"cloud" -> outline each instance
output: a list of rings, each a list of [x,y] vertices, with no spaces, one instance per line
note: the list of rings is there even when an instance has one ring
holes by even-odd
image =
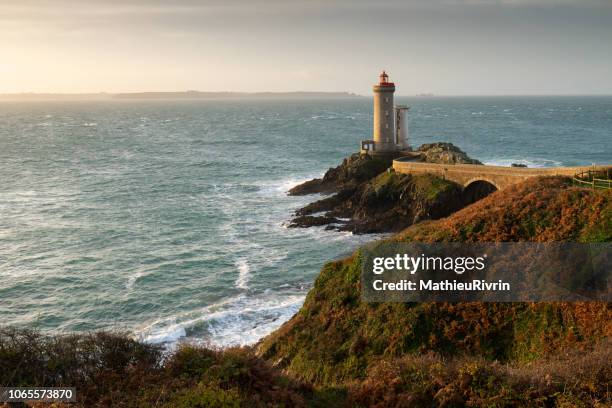
[[[231,72],[235,90],[278,90],[297,84],[305,90],[344,89],[367,94],[371,74],[384,65],[403,80],[405,89],[416,83],[414,93],[422,87],[437,93],[494,93],[497,86],[543,89],[544,82],[566,94],[578,89],[609,91],[612,62],[607,39],[611,36],[612,0],[590,0],[340,0],[289,1],[279,0],[162,0],[0,0],[0,47],[3,51],[4,81],[4,89],[45,89],[59,91],[74,89],[217,89],[220,85],[213,80],[224,73]],[[40,68],[59,63],[54,71]],[[496,80],[499,73],[506,73],[506,80]],[[293,80],[280,82],[276,80],[280,75]]]
[[[602,6],[612,6],[612,3],[608,0],[442,0],[438,3],[446,4],[450,4],[458,6],[464,5],[471,6],[483,5],[484,6],[524,6],[547,7],[572,6],[577,7]]]

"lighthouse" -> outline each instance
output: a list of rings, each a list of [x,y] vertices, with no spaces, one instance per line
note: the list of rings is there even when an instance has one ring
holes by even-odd
[[[373,86],[374,117],[373,124],[373,138],[376,151],[381,153],[388,152],[392,152],[397,150],[394,140],[395,129],[394,128],[394,97],[395,87],[394,83],[389,82],[389,78],[386,72],[383,70],[379,77],[379,83]]]
[[[361,144],[361,152],[365,154],[391,154],[410,149],[409,148],[407,139],[408,133],[406,114],[409,108],[403,105],[398,106],[394,106],[394,100],[395,84],[389,81],[389,75],[383,70],[379,77],[379,82],[373,86],[373,136],[371,140],[364,140]]]

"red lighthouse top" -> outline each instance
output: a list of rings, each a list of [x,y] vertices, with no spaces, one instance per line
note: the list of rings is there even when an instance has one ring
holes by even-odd
[[[390,82],[388,82],[388,74],[383,70],[379,77],[379,86],[394,86],[394,83]]]

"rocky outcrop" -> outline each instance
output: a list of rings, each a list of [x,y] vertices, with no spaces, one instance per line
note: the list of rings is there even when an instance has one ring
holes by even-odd
[[[426,144],[421,145],[417,150],[420,155],[420,160],[425,162],[443,164],[484,164],[476,159],[471,159],[468,155],[456,146],[451,143],[441,142]]]
[[[321,179],[314,179],[301,184],[289,190],[289,195],[303,195],[319,193],[324,194],[336,193],[347,188],[354,187],[363,182],[370,180],[392,166],[392,160],[401,155],[379,156],[372,156],[356,153],[344,159],[341,165],[329,169]],[[410,154],[417,160],[433,163],[444,164],[483,164],[479,161],[471,158],[463,151],[451,143],[438,142],[429,144],[424,144]]]
[[[355,153],[343,160],[342,164],[334,168],[330,168],[321,179],[313,179],[297,186],[289,190],[289,195],[303,195],[319,193],[326,194],[334,193],[348,188],[357,186],[359,183],[370,180],[390,167],[392,163],[392,157],[374,157]]]
[[[461,188],[458,184],[429,175],[410,175],[393,173],[391,168],[393,156],[373,156],[354,154],[343,160],[342,164],[334,168],[330,168],[321,179],[314,179],[297,186],[289,191],[289,195],[303,195],[317,193],[331,195],[312,203],[297,211],[289,226],[302,228],[327,225],[327,229],[334,229],[359,233],[373,233],[398,231],[421,220],[442,218],[482,197],[464,197]],[[415,159],[435,163],[462,163],[481,164],[479,161],[469,158],[465,152],[450,143],[434,143],[420,146],[417,151],[411,153]]]
[[[463,206],[461,186],[428,174],[414,176],[392,172],[385,172],[354,187],[346,188],[334,195],[312,203],[297,211],[289,227],[304,227],[328,225],[328,229],[334,229],[359,233],[374,233],[398,231],[423,219],[436,219],[450,214]],[[319,217],[312,214],[324,213]]]

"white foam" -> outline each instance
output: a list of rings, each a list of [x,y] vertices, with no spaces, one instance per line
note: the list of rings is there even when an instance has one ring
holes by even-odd
[[[128,279],[126,282],[125,287],[130,293],[133,288],[136,282],[141,278],[147,274],[145,270],[144,269],[140,269],[128,277]]]
[[[179,315],[153,322],[137,331],[139,340],[149,343],[160,344],[172,344],[185,339],[189,331],[202,327],[203,331],[200,335],[196,334],[194,339],[206,344],[222,347],[252,344],[279,327],[300,309],[306,294],[263,294],[257,297],[249,297],[242,295],[235,297],[205,308],[196,315],[191,314]]]
[[[142,273],[140,272],[138,272],[134,274],[129,276],[127,281],[125,285],[126,289],[130,290],[131,289],[133,288],[134,284],[138,278],[139,279],[142,275]]]
[[[540,158],[500,158],[498,159],[493,159],[484,161],[484,164],[488,165],[510,167],[512,163],[523,164],[531,168],[538,168],[555,167],[562,166],[562,162],[548,159]]]
[[[239,275],[235,282],[236,287],[240,289],[248,289],[248,285],[249,273],[250,270],[249,265],[246,259],[240,259],[236,261],[236,266],[239,272]]]
[[[186,331],[184,326],[177,324],[175,324],[170,326],[162,328],[158,328],[154,329],[148,334],[144,340],[145,342],[153,344],[171,343],[175,343],[180,339],[186,337]]]
[[[314,175],[302,176],[303,177],[293,176],[288,178],[282,179],[263,181],[256,185],[265,193],[273,193],[285,195],[290,190],[298,185],[315,178],[321,177],[321,173],[318,173]]]
[[[239,305],[235,308],[215,313],[209,316],[208,329],[211,337],[210,342],[215,345],[220,346],[247,345],[252,344],[279,327],[296,313],[303,302],[304,295],[294,296],[278,299],[278,295],[273,294],[271,299],[263,300],[252,300],[243,306]]]

